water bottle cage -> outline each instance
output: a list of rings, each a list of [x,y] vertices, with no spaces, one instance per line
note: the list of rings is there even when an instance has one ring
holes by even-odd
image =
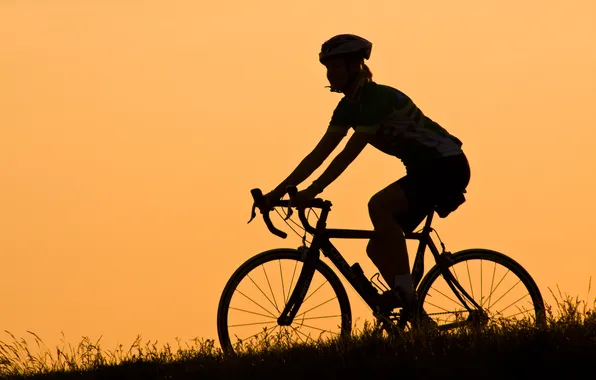
[[[379,278],[380,277],[380,273],[375,273],[370,279],[371,284],[374,285],[377,290],[379,290],[380,293],[383,293],[385,291],[389,291],[390,289],[381,282]]]

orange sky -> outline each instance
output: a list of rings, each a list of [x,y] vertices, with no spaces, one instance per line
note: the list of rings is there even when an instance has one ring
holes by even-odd
[[[299,4],[275,1],[198,2],[181,0],[164,2],[139,0],[62,2],[3,2],[0,6],[0,287],[0,328],[24,337],[26,329],[39,334],[50,347],[59,343],[62,330],[68,343],[77,344],[83,334],[102,341],[106,348],[132,343],[135,336],[172,343],[175,338],[216,337],[215,315],[221,291],[232,272],[249,257],[270,247],[298,247],[300,238],[293,236],[284,241],[268,233],[260,218],[248,226],[252,187],[270,190],[300,162],[322,135],[340,95],[326,91],[325,69],[316,60],[320,44],[335,33],[359,33],[375,43],[369,64],[377,82],[397,87],[411,96],[423,111],[462,140],[473,171],[466,204],[448,218],[433,223],[450,250],[477,247],[497,249],[517,259],[532,275],[550,303],[549,286],[586,300],[589,278],[596,273],[596,257],[593,241],[596,152],[596,4],[590,0],[571,0],[564,3],[533,1],[303,1]],[[372,228],[365,205],[372,194],[404,174],[402,163],[369,147],[323,195],[334,202],[330,223],[333,227]],[[365,241],[337,241],[349,262],[359,261],[369,276],[376,272],[364,253]],[[371,318],[360,299],[351,297],[355,317]]]

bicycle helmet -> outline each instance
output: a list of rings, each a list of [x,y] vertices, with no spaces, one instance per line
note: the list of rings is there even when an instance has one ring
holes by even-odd
[[[340,56],[353,56],[364,59],[369,59],[372,48],[372,43],[364,38],[351,34],[341,34],[333,37],[326,41],[322,46],[319,55],[319,61],[324,65],[324,61],[330,58]]]

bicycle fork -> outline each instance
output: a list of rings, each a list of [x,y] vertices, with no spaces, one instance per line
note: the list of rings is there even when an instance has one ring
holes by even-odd
[[[305,257],[303,266],[295,287],[277,321],[280,326],[290,326],[294,319],[303,302],[310,285],[313,278],[317,263],[319,259],[319,249],[315,247],[308,248],[304,246],[298,249],[303,252]]]

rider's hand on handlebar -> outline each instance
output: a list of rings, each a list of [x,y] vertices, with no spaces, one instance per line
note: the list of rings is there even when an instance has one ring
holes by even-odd
[[[299,216],[301,221],[307,232],[311,233],[315,233],[315,228],[309,225],[307,218],[304,213],[305,208],[318,207],[329,211],[330,202],[313,198],[320,193],[317,187],[312,186],[300,192],[298,192],[295,186],[288,186],[283,193],[277,189],[265,195],[263,195],[260,189],[256,188],[250,191],[254,201],[251,212],[251,216],[248,222],[249,223],[256,217],[255,209],[258,207],[269,230],[274,234],[283,238],[287,237],[286,233],[277,229],[272,223],[268,213],[276,206],[288,207],[288,212],[285,220],[289,219],[292,214],[292,206],[299,208]],[[290,196],[290,201],[282,201],[280,199],[286,191]]]
[[[285,192],[286,191],[275,189],[270,192],[264,195],[263,207],[268,210],[272,209],[277,202],[284,196]]]
[[[319,193],[316,188],[310,186],[303,190],[298,192],[292,199],[292,205],[298,207],[307,207],[308,205]]]

